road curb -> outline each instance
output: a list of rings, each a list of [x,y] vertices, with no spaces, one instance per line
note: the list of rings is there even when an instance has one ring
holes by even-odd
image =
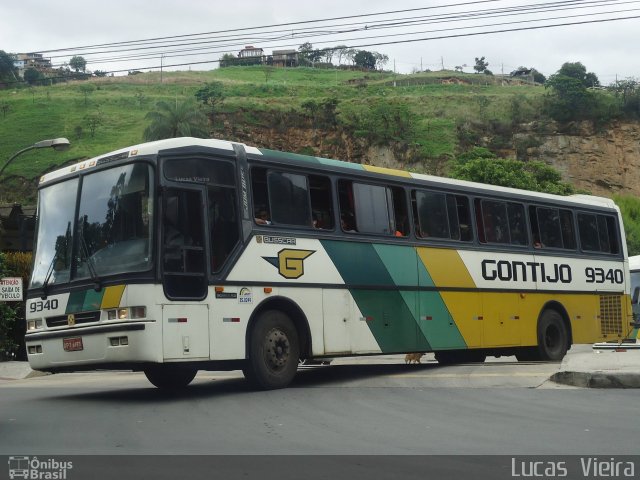
[[[562,371],[554,374],[549,379],[556,383],[584,388],[616,388],[621,389],[636,388],[640,388],[640,374],[630,373],[590,372],[566,371]]]

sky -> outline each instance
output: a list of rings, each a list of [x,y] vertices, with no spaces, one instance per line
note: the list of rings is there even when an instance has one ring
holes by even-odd
[[[493,73],[508,73],[520,66],[533,67],[547,76],[556,72],[564,62],[581,62],[605,84],[629,77],[640,78],[640,57],[637,52],[640,35],[640,0],[397,0],[393,3],[386,0],[271,0],[241,0],[233,3],[217,0],[64,0],[0,1],[0,49],[10,53],[43,52],[56,66],[68,62],[72,55],[82,55],[87,61],[87,70],[115,71],[118,76],[134,69],[146,71],[161,64],[168,70],[209,70],[218,67],[216,61],[226,52],[237,54],[244,45],[262,47],[267,55],[275,48],[295,48],[308,41],[316,48],[345,45],[386,54],[390,58],[385,68],[407,73],[423,69],[437,70],[463,67],[464,71],[472,72],[476,57],[484,57]],[[148,50],[118,51],[124,47],[106,46],[90,50],[87,46],[172,36],[185,36],[214,31],[207,37],[178,37],[182,40],[202,43],[176,46],[177,38],[146,46]],[[469,36],[480,31],[526,28],[560,23],[593,22],[613,18],[627,18],[623,20]],[[313,22],[324,18],[368,16],[323,22]],[[433,38],[453,35],[466,35],[455,38]],[[129,58],[142,53],[149,58]],[[268,29],[258,27],[286,24]],[[389,42],[403,42],[394,44],[372,45]]]

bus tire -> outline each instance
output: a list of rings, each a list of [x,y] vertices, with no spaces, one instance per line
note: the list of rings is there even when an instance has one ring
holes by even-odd
[[[300,353],[300,348],[297,331],[291,319],[283,312],[276,310],[269,310],[260,314],[250,333],[248,359],[243,370],[246,379],[255,387],[265,390],[283,388],[289,385],[296,375]]]
[[[538,342],[536,356],[539,360],[548,361],[559,361],[563,359],[568,349],[568,333],[562,317],[560,313],[553,309],[547,309],[542,312],[539,320],[537,330],[537,336]]]
[[[144,373],[148,380],[156,387],[163,390],[179,390],[188,386],[197,374],[197,369],[181,365],[169,364],[161,364],[144,369]]]

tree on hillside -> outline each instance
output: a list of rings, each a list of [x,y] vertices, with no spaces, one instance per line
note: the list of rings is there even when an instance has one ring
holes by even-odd
[[[596,74],[592,72],[587,72],[586,67],[580,62],[565,62],[554,76],[564,76],[578,80],[585,88],[599,86],[600,84],[599,80]]]
[[[69,66],[75,70],[75,72],[81,72],[79,71],[85,72],[87,63],[85,59],[81,56],[74,56],[70,59],[69,64]]]
[[[232,54],[226,53],[228,54],[225,54],[221,57],[219,62],[220,68],[224,68],[227,67],[232,66],[237,63],[237,58]]]
[[[96,89],[95,85],[91,83],[85,83],[79,86],[79,91],[83,94],[84,98],[84,106],[87,107],[88,103],[88,98]]]
[[[492,154],[486,159],[484,152],[478,150],[476,155],[472,154],[463,159],[458,159],[454,164],[449,176],[457,179],[473,181],[488,184],[562,195],[568,195],[574,193],[573,186],[561,180],[561,174],[550,166],[538,161],[526,162],[510,159],[498,159]]]
[[[310,42],[306,42],[298,47],[299,55],[299,61],[301,65],[306,65],[313,62],[311,60],[313,50],[313,46]]]
[[[599,83],[597,77],[591,72],[587,73],[585,66],[578,62],[574,63],[566,62],[559,71],[549,77],[545,84],[545,88],[551,88],[551,93],[545,105],[545,110],[549,116],[558,121],[564,122],[574,120],[593,119],[598,121],[598,99],[593,92],[586,88]]]
[[[640,199],[632,196],[614,196],[613,199],[620,209],[623,220],[628,251],[628,255],[640,255]]]
[[[32,67],[25,70],[23,76],[24,81],[28,83],[30,85],[35,85],[38,81],[42,80],[43,76],[38,70]]]
[[[145,141],[149,141],[184,136],[190,136],[202,138],[208,138],[209,132],[206,116],[198,109],[196,102],[188,100],[180,102],[169,102],[161,101],[156,104],[156,110],[149,112],[144,118],[151,121],[150,125],[145,129],[143,136]]]
[[[376,59],[373,53],[369,51],[363,50],[358,50],[354,57],[354,63],[356,67],[370,70],[374,70],[376,65]]]
[[[388,63],[389,59],[388,55],[377,52],[372,52],[374,57],[376,61],[376,66],[379,70],[383,70],[385,65]]]
[[[348,46],[344,45],[339,45],[333,48],[337,57],[337,64],[341,66],[342,60],[345,56],[345,53],[349,50]]]
[[[482,73],[486,71],[488,66],[489,66],[489,63],[485,61],[485,57],[483,56],[479,58],[475,56],[475,63],[474,67],[473,67],[477,74],[478,73]]]
[[[0,81],[10,81],[17,82],[18,80],[16,74],[17,70],[14,65],[14,61],[11,55],[0,49]]]
[[[322,58],[327,64],[331,64],[332,62],[333,57],[335,54],[335,50],[332,48],[325,48],[321,50],[322,54]]]
[[[224,86],[222,82],[217,81],[213,81],[207,83],[195,92],[196,99],[204,105],[208,107],[209,111],[209,116],[213,125],[215,115],[219,106],[223,103],[225,98],[224,91]],[[265,66],[265,77],[268,82],[267,71],[272,72],[272,67]]]

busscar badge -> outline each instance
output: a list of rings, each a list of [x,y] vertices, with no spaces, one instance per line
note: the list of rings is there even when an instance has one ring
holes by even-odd
[[[75,316],[74,314],[70,314],[67,316],[67,320],[68,326],[75,326],[76,322],[75,320]]]

